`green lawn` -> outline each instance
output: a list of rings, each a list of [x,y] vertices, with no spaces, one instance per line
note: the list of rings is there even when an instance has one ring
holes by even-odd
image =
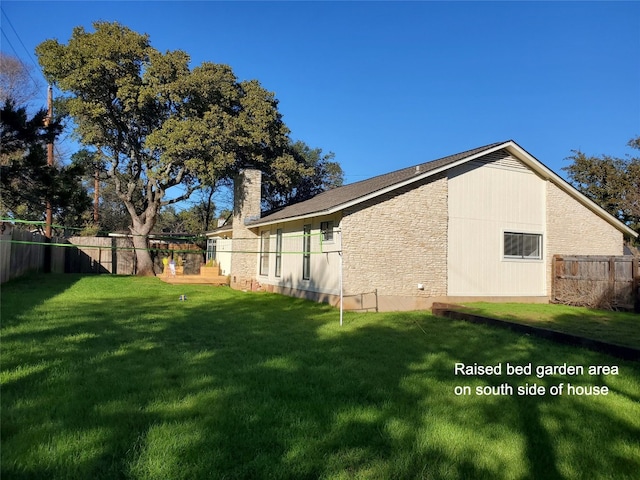
[[[339,327],[338,312],[330,307],[270,294],[243,293],[225,288],[167,285],[154,278],[52,275],[17,280],[1,286],[1,477],[9,479],[412,479],[636,479],[640,468],[640,365],[500,329],[437,318],[427,313],[345,314],[345,326]],[[486,365],[618,365],[618,375],[576,376],[565,375],[466,377],[454,374],[455,363]],[[504,384],[550,386],[569,383],[583,387],[608,386],[607,396],[455,396],[455,386],[498,386]],[[186,303],[177,299],[186,293]]]
[[[640,349],[640,314],[627,312],[607,311],[553,304],[480,303],[465,303],[466,310],[484,316],[511,321],[577,335],[589,338]]]

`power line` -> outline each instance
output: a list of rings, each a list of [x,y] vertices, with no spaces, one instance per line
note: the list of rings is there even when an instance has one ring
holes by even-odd
[[[9,25],[13,31],[18,40],[27,54],[31,61],[38,71],[42,74],[40,68],[31,54],[24,44],[20,36],[17,32],[11,21],[6,13],[2,7],[0,7],[0,10],[5,17]],[[44,74],[43,77],[44,79]]]
[[[20,35],[17,31],[6,12],[1,6],[0,10],[21,46],[32,64],[47,84],[48,82],[41,68],[36,61],[32,53],[27,48]],[[7,35],[4,29],[0,25],[0,30],[2,30],[2,35],[11,48],[16,58],[21,64],[24,70],[32,81],[35,87],[40,91],[41,85],[31,74],[31,69],[27,67],[22,57],[18,52]],[[58,90],[54,85],[54,89]]]
[[[3,7],[0,7],[0,10],[5,18],[13,33],[19,42],[27,56],[38,72],[48,84],[47,80],[41,68],[37,63],[31,52],[27,48]],[[4,38],[11,48],[16,58],[23,67],[23,68],[38,90],[40,89],[41,85],[31,74],[31,69],[27,67],[23,60],[8,37],[4,30],[0,25],[0,29]],[[55,144],[54,149],[58,158],[63,160],[64,156],[60,151],[57,144]],[[53,85],[52,85],[54,89],[60,91]]]
[[[12,43],[7,36],[4,30],[0,26],[0,30],[2,33],[2,35],[11,48],[11,49],[14,53],[16,58],[21,64],[22,65],[24,70],[31,79],[36,87],[39,87],[39,84],[34,78],[31,74],[30,69],[25,65],[23,61],[18,54]]]
[[[187,235],[177,234],[169,234],[165,232],[158,233],[154,233],[147,235],[140,235],[126,234],[129,236],[146,236],[154,240],[186,240],[195,241],[204,238],[204,234]],[[31,225],[40,227],[47,222],[36,220],[30,220],[0,217],[0,223]],[[87,227],[74,227],[56,224],[52,224],[52,227],[58,230],[71,231],[80,231]],[[105,235],[111,232],[102,230],[97,232],[100,236]]]

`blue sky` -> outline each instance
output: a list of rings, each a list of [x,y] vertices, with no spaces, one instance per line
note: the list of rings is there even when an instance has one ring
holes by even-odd
[[[94,20],[118,21],[136,31],[149,34],[152,45],[161,51],[181,49],[190,55],[194,66],[204,61],[229,64],[240,79],[257,79],[280,100],[280,110],[293,138],[335,154],[345,172],[347,183],[498,141],[512,139],[560,175],[573,148],[595,156],[603,153],[620,156],[631,153],[626,141],[640,134],[640,2],[216,2],[128,1],[112,2],[2,1],[2,51],[19,57],[32,66],[35,45],[51,37],[66,43],[74,26],[81,25],[90,30]]]

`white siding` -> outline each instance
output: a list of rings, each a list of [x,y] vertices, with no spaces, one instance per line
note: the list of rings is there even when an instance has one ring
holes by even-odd
[[[220,268],[221,275],[230,275],[231,271],[231,258],[233,246],[232,239],[228,238],[212,237],[212,239],[216,240],[216,253],[213,259],[216,261]]]
[[[516,232],[541,234],[545,244],[546,194],[545,182],[519,162],[504,153],[483,162],[471,162],[449,171],[448,195],[448,296],[543,296],[547,294],[545,269],[546,253],[543,247],[542,260],[504,260],[503,255],[503,242],[504,232]]]
[[[256,275],[261,285],[272,285],[280,288],[339,295],[339,255],[341,236],[338,231],[339,221],[339,215],[334,215],[289,222],[260,228],[260,233],[270,231],[270,248],[269,269],[267,275]],[[310,270],[309,280],[303,278],[303,229],[304,225],[311,225]],[[281,273],[279,277],[275,277],[276,261],[276,239],[278,229],[282,229],[283,239]],[[320,226],[323,221],[334,221],[334,238],[332,242],[320,241]]]

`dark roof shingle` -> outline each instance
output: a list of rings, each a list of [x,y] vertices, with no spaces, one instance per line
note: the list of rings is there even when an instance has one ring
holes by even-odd
[[[456,162],[503,144],[507,142],[499,142],[459,153],[371,178],[332,189],[321,193],[307,200],[286,206],[276,211],[268,213],[261,218],[250,223],[255,224],[271,223],[275,221],[321,213],[395,185],[406,181],[417,175],[421,175]]]

